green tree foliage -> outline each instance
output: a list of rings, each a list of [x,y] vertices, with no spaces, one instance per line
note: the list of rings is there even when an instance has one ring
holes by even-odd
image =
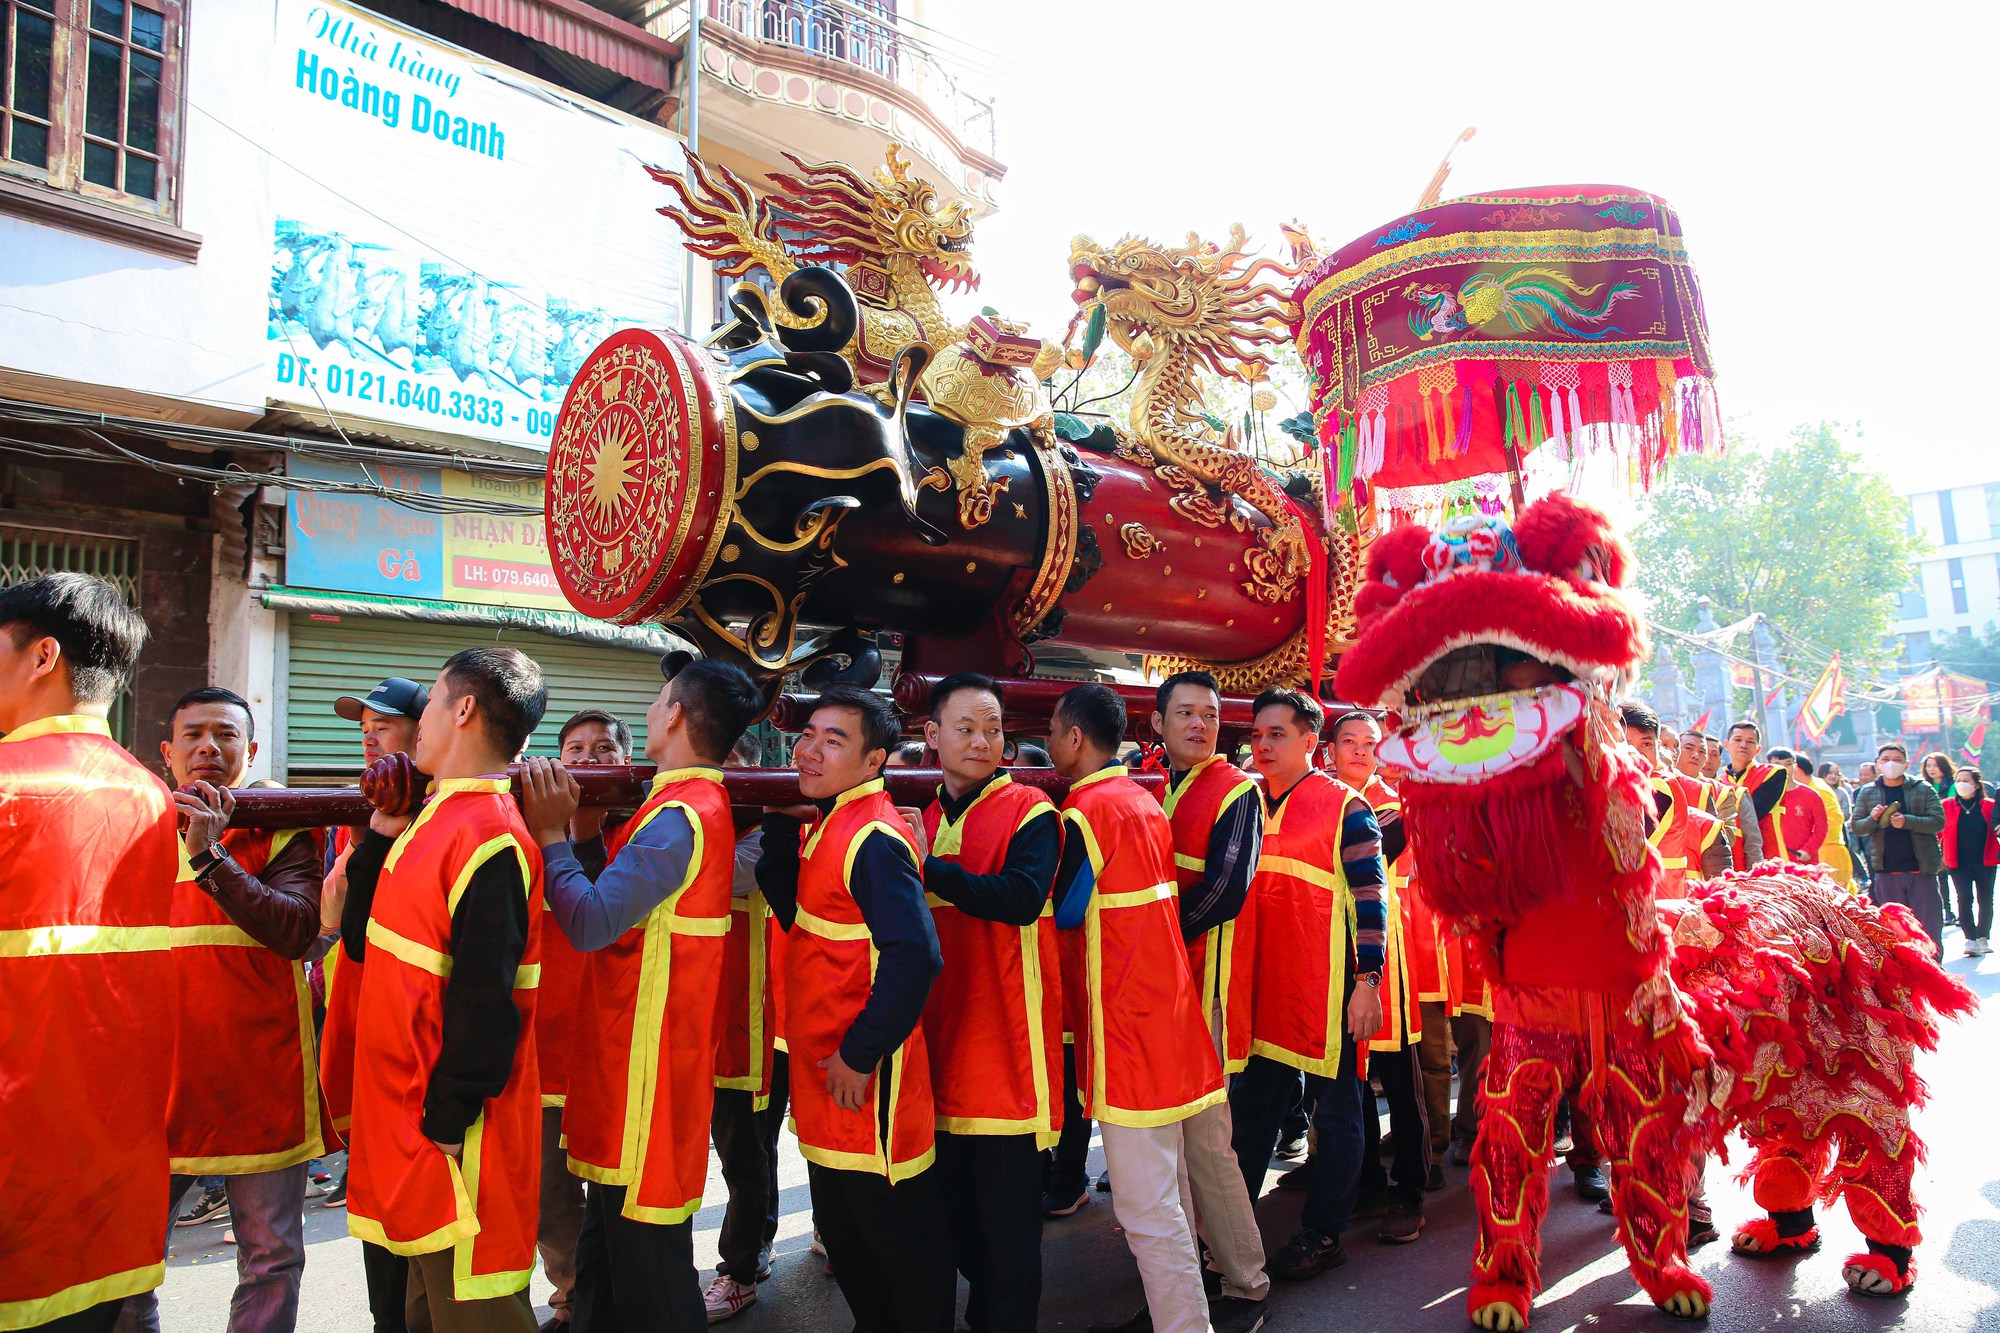
[[[1754,609],[1770,618],[1786,638],[1827,654],[1838,650],[1851,673],[1875,672],[1893,660],[1898,648],[1887,640],[1910,560],[1922,543],[1907,533],[1907,505],[1884,476],[1864,470],[1829,423],[1797,429],[1786,443],[1764,451],[1733,440],[1724,455],[1677,460],[1667,481],[1653,492],[1635,536],[1640,583],[1658,623],[1688,630],[1696,623],[1698,597],[1710,598],[1718,622],[1726,623]]]
[[[1934,654],[1940,665],[1949,670],[2000,685],[2000,626],[1990,625],[1977,637],[1952,635],[1939,636],[1934,642]]]

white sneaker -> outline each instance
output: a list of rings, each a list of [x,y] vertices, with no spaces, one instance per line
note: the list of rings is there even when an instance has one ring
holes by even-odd
[[[744,1285],[725,1275],[719,1275],[710,1282],[704,1293],[704,1301],[708,1323],[713,1324],[732,1318],[759,1298],[755,1285]]]

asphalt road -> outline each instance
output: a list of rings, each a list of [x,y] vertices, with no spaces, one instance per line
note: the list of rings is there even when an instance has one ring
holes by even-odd
[[[1919,1280],[1906,1299],[1876,1300],[1850,1296],[1839,1276],[1841,1257],[1861,1244],[1843,1211],[1822,1216],[1823,1250],[1797,1260],[1755,1261],[1730,1256],[1725,1240],[1699,1252],[1697,1266],[1716,1286],[1714,1333],[1800,1327],[1823,1333],[1889,1329],[1942,1333],[2000,1329],[2000,1140],[1994,1114],[2000,1099],[2000,956],[1961,960],[1962,942],[1954,929],[1946,939],[1952,967],[1989,1005],[1947,1031],[1940,1048],[1921,1065],[1933,1098],[1916,1122],[1930,1149],[1930,1164],[1917,1185],[1927,1238],[1918,1252]],[[1420,1242],[1402,1247],[1380,1246],[1361,1223],[1349,1238],[1350,1263],[1306,1284],[1280,1284],[1273,1292],[1273,1328],[1387,1330],[1465,1327],[1464,1292],[1475,1227],[1463,1168],[1448,1167],[1450,1188],[1428,1197],[1428,1226]],[[1535,1330],[1662,1330],[1678,1326],[1647,1304],[1626,1271],[1608,1218],[1567,1191],[1568,1175],[1559,1168],[1543,1236],[1546,1288],[1533,1315]],[[1094,1194],[1090,1207],[1046,1227],[1042,1328],[1080,1331],[1091,1321],[1125,1316],[1141,1302],[1140,1284],[1105,1195]],[[732,1333],[851,1329],[836,1287],[809,1250],[810,1224],[804,1164],[789,1150],[781,1171],[782,1212],[773,1277],[760,1288],[760,1300],[731,1322]],[[344,1211],[324,1208],[308,1202],[308,1254],[300,1328],[308,1333],[365,1333],[370,1328],[358,1244],[346,1235]],[[211,1333],[224,1327],[234,1278],[233,1256],[220,1223],[174,1230],[161,1317],[166,1333]],[[1746,1192],[1713,1163],[1708,1180],[1720,1230],[1757,1213]],[[1260,1218],[1273,1249],[1288,1237],[1297,1219],[1296,1196],[1272,1192],[1259,1201]],[[696,1217],[696,1259],[712,1266],[722,1207],[714,1201]],[[706,1198],[717,1202],[725,1193],[712,1171]],[[533,1294],[545,1302],[549,1288],[537,1271]]]

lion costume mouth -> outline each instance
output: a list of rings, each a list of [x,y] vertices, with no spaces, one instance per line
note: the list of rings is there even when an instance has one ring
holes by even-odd
[[[1456,785],[1483,783],[1531,764],[1552,749],[1583,718],[1589,703],[1584,689],[1570,682],[1502,694],[1486,695],[1406,711],[1402,726],[1378,747],[1381,761],[1402,769],[1409,779],[1422,783]]]

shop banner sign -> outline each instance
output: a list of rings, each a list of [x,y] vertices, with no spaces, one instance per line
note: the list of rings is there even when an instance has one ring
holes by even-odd
[[[309,489],[312,481],[371,484],[415,494],[541,506],[543,489],[540,481],[497,479],[435,469],[351,465],[301,458],[292,460],[290,475],[300,488],[288,492],[285,582],[295,587],[489,605],[570,611],[549,562],[544,521],[540,514],[504,515],[463,511],[435,514],[374,495]]]
[[[593,104],[372,14],[327,0],[278,0],[272,113],[263,134],[271,151],[275,222],[267,310],[267,399],[343,422],[368,421],[545,448],[567,386],[590,349],[620,326],[679,327],[683,254],[679,232],[655,210],[668,198],[643,167],[682,170],[680,142],[663,129]]]

